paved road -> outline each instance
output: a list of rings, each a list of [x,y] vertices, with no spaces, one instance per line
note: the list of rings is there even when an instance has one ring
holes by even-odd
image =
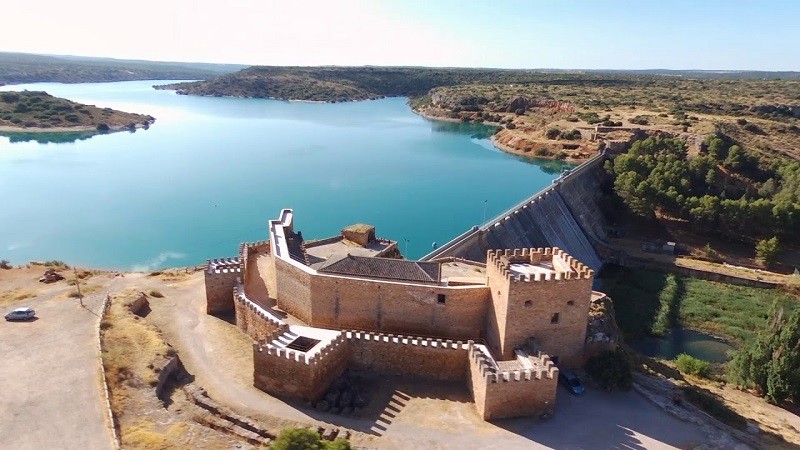
[[[403,449],[407,448],[454,449],[564,448],[575,449],[616,448],[632,449],[653,448],[690,448],[702,443],[710,443],[710,436],[698,426],[678,420],[653,405],[636,392],[608,393],[592,390],[582,397],[573,397],[560,389],[556,416],[544,422],[528,419],[518,419],[487,423],[478,418],[473,404],[464,398],[463,387],[445,386],[432,395],[425,387],[418,390],[403,388],[411,397],[386,426],[381,435],[360,444],[367,448]],[[208,390],[213,398],[250,416],[269,415],[312,424],[318,420],[368,432],[375,424],[374,420],[346,418],[297,407],[270,396],[252,387],[252,359],[247,355],[252,351],[248,339],[240,339],[233,326],[206,314],[202,281],[197,275],[179,290],[168,293],[164,299],[153,299],[150,304],[153,311],[147,320],[157,322],[179,354],[187,369],[196,376],[196,382]],[[383,386],[391,391],[395,386]]]
[[[35,309],[39,318],[32,322],[0,322],[0,449],[106,449],[112,446],[113,439],[106,425],[105,401],[101,391],[100,365],[95,333],[99,309],[103,294],[95,294],[86,299],[87,309],[80,307],[77,301],[61,297],[66,289],[64,282],[60,282],[47,292],[21,303]],[[11,305],[0,310],[7,311],[18,305]]]

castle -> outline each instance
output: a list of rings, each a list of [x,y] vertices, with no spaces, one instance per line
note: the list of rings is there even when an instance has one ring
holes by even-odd
[[[344,228],[339,236],[308,242],[294,228],[294,211],[285,208],[278,219],[269,221],[269,241],[241,244],[237,258],[208,260],[205,276],[208,314],[235,311],[236,325],[253,339],[254,386],[269,393],[314,401],[348,368],[368,370],[464,383],[470,390],[480,416],[483,420],[554,413],[559,368],[581,367],[586,356],[587,324],[591,299],[603,294],[592,291],[593,271],[558,248],[488,250],[486,264],[454,258],[441,258],[426,262],[401,259],[396,242],[375,237],[375,227],[360,224]]]

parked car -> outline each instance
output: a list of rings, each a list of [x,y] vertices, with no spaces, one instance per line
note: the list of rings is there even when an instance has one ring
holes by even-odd
[[[575,373],[568,371],[559,371],[559,382],[570,392],[575,395],[582,395],[585,390],[583,386],[579,377]]]
[[[23,308],[17,308],[5,315],[5,319],[8,321],[19,320],[29,320],[35,318],[35,311],[30,308],[25,307]]]

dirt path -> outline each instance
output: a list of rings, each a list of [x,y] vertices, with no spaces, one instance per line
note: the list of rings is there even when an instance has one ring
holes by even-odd
[[[0,448],[15,449],[51,449],[55,448],[104,449],[112,447],[113,439],[107,424],[106,408],[100,381],[101,369],[97,344],[97,327],[99,310],[106,291],[90,294],[84,301],[86,308],[81,307],[76,299],[67,299],[65,293],[72,289],[63,281],[50,286],[37,286],[35,281],[42,271],[0,271],[3,282],[9,282],[11,277],[18,277],[17,285],[22,285],[32,293],[39,292],[36,296],[2,307],[3,313],[18,306],[30,306],[36,310],[39,319],[31,322],[0,322],[0,431]],[[108,287],[114,289],[119,283],[109,279]]]

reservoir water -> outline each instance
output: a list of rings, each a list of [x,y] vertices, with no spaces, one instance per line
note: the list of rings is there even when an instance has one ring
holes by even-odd
[[[350,223],[363,222],[375,225],[379,236],[399,241],[401,251],[414,258],[429,252],[433,242],[444,243],[465,230],[497,214],[546,186],[563,169],[559,162],[527,160],[497,151],[488,139],[493,130],[485,126],[430,121],[414,114],[402,98],[331,104],[182,96],[150,88],[158,81],[63,85],[49,83],[0,87],[0,90],[40,90],[79,102],[150,115],[158,119],[150,129],[93,136],[26,135],[0,136],[0,258],[19,264],[32,260],[59,259],[71,264],[105,268],[149,270],[162,267],[194,265],[214,257],[234,256],[240,242],[266,239],[266,223],[286,207],[294,208],[298,228],[307,239],[331,236]]]
[[[647,356],[672,360],[682,353],[688,354],[696,358],[711,362],[727,362],[729,352],[735,350],[734,347],[721,340],[707,334],[683,328],[674,328],[665,336],[660,338],[652,337],[647,337],[635,340],[630,343],[631,347]]]

